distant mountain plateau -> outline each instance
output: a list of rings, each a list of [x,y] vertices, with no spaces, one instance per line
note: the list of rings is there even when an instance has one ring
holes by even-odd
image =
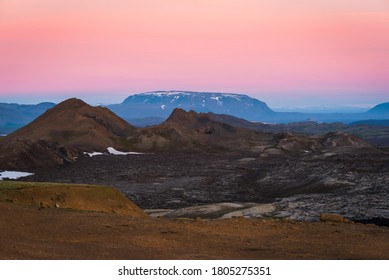
[[[313,108],[294,112],[290,109],[283,112],[278,111],[276,112],[269,108],[267,104],[261,101],[243,94],[225,93],[178,91],[155,91],[131,95],[119,104],[106,105],[106,107],[131,124],[138,127],[143,127],[160,124],[169,117],[175,108],[180,108],[188,111],[192,110],[199,113],[208,113],[229,115],[250,121],[277,124],[283,123],[306,122],[328,123],[337,122],[347,124],[351,123],[356,124],[365,124],[379,126],[387,126],[389,118],[389,103],[383,103],[376,106],[363,112],[359,109],[344,106],[332,107],[334,108],[326,107],[321,109]],[[55,104],[47,102],[36,105],[25,105],[0,103],[0,135],[7,134],[29,123],[47,110],[55,106]]]
[[[155,91],[128,96],[121,104],[106,105],[106,107],[118,116],[126,121],[134,127],[144,127],[160,125],[172,114],[174,109],[178,108],[199,113],[207,113],[211,119],[234,126],[275,133],[284,132],[298,133],[306,135],[324,134],[338,130],[353,134],[374,145],[389,146],[389,103],[382,103],[362,113],[313,113],[291,112],[274,112],[262,101],[241,94],[181,91]],[[0,137],[8,134],[26,125],[54,106],[56,104],[47,102],[36,105],[24,105],[0,103]]]

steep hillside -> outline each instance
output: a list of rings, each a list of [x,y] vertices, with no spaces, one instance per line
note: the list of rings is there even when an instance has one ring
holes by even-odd
[[[99,151],[105,151],[107,147],[114,147],[118,149],[126,148],[123,139],[135,131],[135,128],[130,125],[106,108],[98,107],[93,107],[80,100],[74,98],[65,101],[52,108],[28,125],[5,137],[0,139],[0,167],[15,167],[22,168],[25,166],[41,166],[62,164],[67,161],[72,161],[80,154],[84,152]]]
[[[196,151],[213,152],[228,151],[232,152],[237,151],[249,151],[254,152],[263,149],[263,146],[267,146],[272,140],[272,135],[244,128],[234,127],[230,125],[210,119],[207,114],[191,111],[187,112],[182,109],[175,109],[171,115],[165,122],[160,125],[139,130],[139,134],[132,138],[132,142],[137,149],[156,151]]]
[[[98,107],[93,107],[76,98],[64,101],[48,111],[33,122],[12,134],[7,138],[14,139],[26,139],[33,140],[44,139],[53,142],[60,143],[78,149],[82,149],[89,151],[96,149],[104,149],[110,146],[115,145],[118,139],[132,133],[136,129],[121,119],[106,108]]]

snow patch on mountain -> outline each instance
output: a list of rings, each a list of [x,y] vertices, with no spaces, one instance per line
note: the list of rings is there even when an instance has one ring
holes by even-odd
[[[221,106],[223,106],[223,102],[219,99],[221,99],[221,96],[215,96],[217,97],[213,96],[211,97],[210,98],[210,99],[215,100],[216,100],[218,105]]]
[[[154,91],[150,92],[136,94],[140,96],[145,95],[149,95],[161,97],[165,96],[169,96],[186,95],[190,95],[190,92],[180,91]]]
[[[154,91],[130,95],[123,103],[109,106],[107,107],[120,116],[125,119],[132,119],[150,117],[168,118],[175,108],[181,108],[187,111],[192,110],[201,113],[229,114],[234,116],[252,121],[261,120],[261,116],[274,113],[264,102],[246,95],[230,93],[204,92],[199,92],[174,90],[168,91]]]

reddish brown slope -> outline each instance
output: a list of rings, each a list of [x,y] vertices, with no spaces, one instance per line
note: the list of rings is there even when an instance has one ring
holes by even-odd
[[[56,142],[79,149],[83,149],[89,151],[92,149],[105,149],[109,146],[114,146],[119,138],[132,134],[135,128],[106,108],[98,107],[93,107],[78,99],[74,98],[62,102],[39,117],[33,122],[10,135],[8,139],[24,139],[35,140],[44,139],[49,141]]]
[[[234,127],[227,124],[211,120],[207,114],[199,113],[192,111],[187,112],[181,109],[175,109],[169,118],[161,125],[143,129],[142,128],[134,141],[137,141],[136,147],[140,149],[153,150],[159,151],[163,150],[186,151],[199,151],[214,152],[227,151],[231,152],[238,151],[246,151],[251,152],[256,150],[258,146],[268,145],[272,138],[271,134],[268,134],[243,128]]]
[[[360,151],[377,152],[371,145],[356,137],[345,133],[339,132],[330,133],[323,136],[309,137],[301,135],[295,135],[288,133],[275,134],[263,132],[242,127],[234,126],[219,121],[215,121],[212,114],[197,113],[193,111],[187,112],[181,109],[175,109],[169,118],[161,125],[140,130],[140,135],[136,135],[139,149],[164,150],[198,150],[210,152],[251,152],[253,156],[261,154],[288,154],[301,155],[314,153],[329,152],[337,153],[348,152],[356,152]]]
[[[0,140],[0,168],[19,168],[62,164],[63,162],[72,160],[81,153],[85,151],[102,151],[111,146],[120,149],[126,149],[125,137],[133,133],[136,129],[107,109],[100,107],[93,107],[78,99],[73,98],[65,101],[52,108],[28,125]]]
[[[59,209],[44,209],[40,211],[34,208],[7,203],[0,203],[0,238],[5,242],[0,242],[0,259],[206,259],[389,259],[389,228],[368,226],[360,224],[323,222],[315,223],[262,219],[234,219],[206,221],[202,220],[179,220],[134,218],[124,216],[101,213],[67,211]]]

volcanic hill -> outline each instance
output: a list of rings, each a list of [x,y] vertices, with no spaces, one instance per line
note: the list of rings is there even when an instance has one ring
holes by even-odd
[[[167,152],[246,153],[252,156],[282,154],[306,155],[311,153],[332,152],[343,152],[347,146],[347,151],[363,148],[374,149],[369,144],[355,137],[344,133],[330,134],[323,136],[310,137],[295,135],[288,133],[275,134],[261,129],[254,130],[249,128],[234,126],[213,119],[214,115],[191,111],[187,112],[182,109],[175,109],[167,120],[160,125],[141,129],[135,128],[106,108],[98,107],[93,107],[78,99],[73,98],[65,101],[52,108],[28,125],[9,135],[0,139],[0,168],[22,169],[36,167],[61,165],[67,162],[71,162],[86,152],[96,151],[105,152],[109,146],[122,151],[159,152]]]
[[[210,119],[208,115],[204,113],[197,113],[193,111],[186,112],[185,110],[176,108],[172,113],[168,119],[160,125],[139,130],[139,135],[133,140],[138,142],[134,146],[136,149],[158,151],[166,151],[170,150],[179,151],[202,151],[206,152],[241,151],[256,152],[259,146],[261,149],[272,141],[272,135],[244,128],[236,127]]]
[[[42,166],[63,164],[66,161],[72,161],[83,152],[96,151],[106,151],[107,147],[114,147],[118,149],[124,148],[123,139],[135,131],[136,129],[110,111],[109,109],[100,107],[93,107],[78,99],[74,98],[65,101],[50,109],[35,120],[26,126],[5,137],[0,140],[0,167],[5,168],[18,168]]]

